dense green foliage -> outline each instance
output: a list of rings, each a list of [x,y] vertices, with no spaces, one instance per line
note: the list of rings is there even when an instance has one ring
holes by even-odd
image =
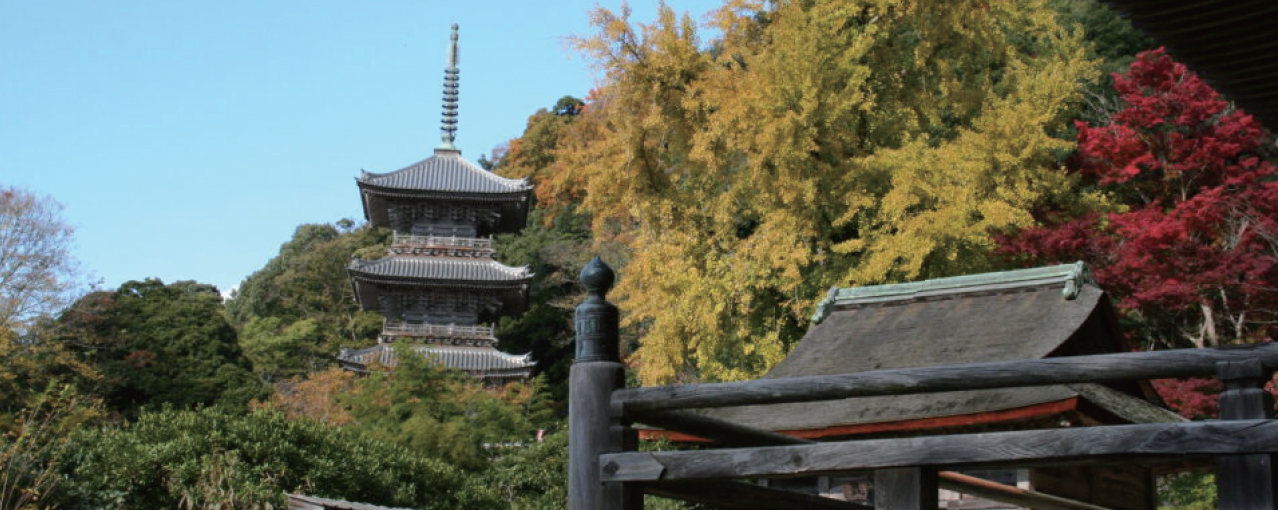
[[[89,509],[144,508],[282,508],[284,492],[298,492],[377,504],[428,509],[494,509],[502,506],[488,489],[455,467],[406,448],[376,441],[352,431],[304,420],[289,420],[279,412],[257,411],[246,414],[217,408],[183,411],[171,409],[142,413],[137,421],[121,427],[87,431],[74,437],[73,455],[64,465],[65,481],[58,501],[63,507]]]
[[[252,372],[251,364],[241,351],[235,330],[226,319],[218,290],[210,285],[187,281],[166,284],[156,279],[126,282],[114,291],[98,291],[83,297],[62,314],[60,321],[62,341],[102,376],[91,392],[102,396],[109,409],[131,414],[144,406],[172,405],[185,408],[200,405],[221,404],[243,408],[249,400],[266,396],[267,389]]]
[[[502,390],[486,389],[478,381],[462,372],[444,368],[406,347],[397,351],[398,364],[393,372],[375,372],[357,382],[351,391],[337,398],[348,408],[354,421],[351,427],[372,438],[409,447],[414,450],[468,469],[478,469],[486,467],[491,451],[484,446],[532,442],[539,429],[550,428],[553,418],[546,403],[534,388],[513,383]]]
[[[383,255],[389,233],[381,229],[355,228],[350,220],[342,220],[335,224],[310,224],[299,226],[293,236],[265,266],[245,279],[226,306],[232,322],[240,331],[240,343],[260,375],[270,382],[313,371],[329,365],[341,347],[365,347],[380,331],[381,317],[374,313],[358,311],[346,267],[352,257],[377,258]]]

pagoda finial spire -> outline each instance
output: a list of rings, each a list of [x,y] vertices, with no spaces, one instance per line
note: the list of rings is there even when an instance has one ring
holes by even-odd
[[[459,71],[457,67],[458,61],[458,24],[454,23],[451,27],[450,43],[448,49],[448,65],[445,70],[443,94],[443,108],[441,124],[441,136],[442,142],[436,150],[457,151],[454,143],[457,126],[458,93]]]

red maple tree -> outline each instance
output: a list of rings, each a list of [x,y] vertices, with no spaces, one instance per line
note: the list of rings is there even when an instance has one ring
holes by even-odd
[[[1115,87],[1124,106],[1103,125],[1094,126],[1078,121],[1078,153],[1071,167],[1083,176],[1083,183],[1105,192],[1117,206],[1115,212],[1086,214],[1072,217],[1059,211],[1045,212],[1044,226],[1000,236],[1000,252],[1030,264],[1084,260],[1092,266],[1096,280],[1114,299],[1133,335],[1145,348],[1207,346],[1272,340],[1278,331],[1278,169],[1263,153],[1272,140],[1249,114],[1236,109],[1197,76],[1160,49],[1141,53],[1126,74],[1115,76]],[[1196,384],[1164,385],[1168,388],[1196,389]]]

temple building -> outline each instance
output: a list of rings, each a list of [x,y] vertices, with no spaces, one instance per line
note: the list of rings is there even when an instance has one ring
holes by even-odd
[[[810,329],[793,351],[764,378],[780,378],[842,374],[889,369],[995,361],[1024,360],[1130,351],[1117,325],[1117,316],[1104,292],[1092,280],[1087,266],[1080,263],[887,285],[835,289],[819,304]],[[818,441],[859,439],[1103,425],[1184,421],[1166,409],[1148,382],[1109,384],[1073,384],[860,398],[832,401],[716,408],[700,411],[707,416],[755,428]],[[1120,467],[1092,466],[1003,469],[942,473],[942,484],[974,477],[986,486],[1003,486],[1003,492],[1031,491],[1117,510],[1155,510],[1155,473],[1151,466],[1127,465]],[[874,504],[874,489],[869,476],[833,476],[767,480],[771,487],[810,493],[866,504]],[[977,497],[958,490],[942,490],[938,496],[939,509],[1010,510],[1020,506]],[[644,436],[697,444],[701,438],[650,428],[640,432]]]
[[[457,27],[453,24],[445,73],[443,97],[442,142],[430,157],[390,173],[363,173],[356,178],[366,218],[372,226],[393,229],[393,240],[386,257],[374,260],[353,259],[348,268],[356,297],[362,310],[379,312],[386,317],[377,346],[358,350],[344,349],[338,358],[344,368],[361,372],[374,363],[392,367],[395,363],[394,343],[406,343],[451,368],[460,369],[493,384],[528,378],[535,363],[526,357],[497,351],[492,325],[499,317],[523,312],[526,294],[532,275],[526,267],[509,267],[494,259],[493,234],[519,232],[525,225],[533,187],[523,179],[504,179],[464,159],[454,144],[458,109]]]

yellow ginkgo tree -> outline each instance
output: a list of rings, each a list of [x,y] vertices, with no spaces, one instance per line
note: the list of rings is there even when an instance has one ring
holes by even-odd
[[[983,1],[778,1],[734,0],[711,16],[716,39],[702,43],[696,23],[664,6],[653,25],[632,25],[626,12],[595,11],[599,35],[578,42],[606,74],[573,128],[583,136],[563,136],[556,154],[554,183],[570,183],[594,221],[595,238],[624,243],[630,251],[618,288],[619,304],[642,336],[635,360],[646,385],[683,380],[733,380],[757,376],[782,359],[802,330],[814,304],[829,286],[881,283],[985,270],[993,231],[1032,224],[1031,211],[1046,201],[1082,200],[1062,196],[1069,187],[1057,160],[1073,146],[1060,133],[1082,87],[1096,76],[1080,35],[1060,28],[1044,2],[1029,0]]]

